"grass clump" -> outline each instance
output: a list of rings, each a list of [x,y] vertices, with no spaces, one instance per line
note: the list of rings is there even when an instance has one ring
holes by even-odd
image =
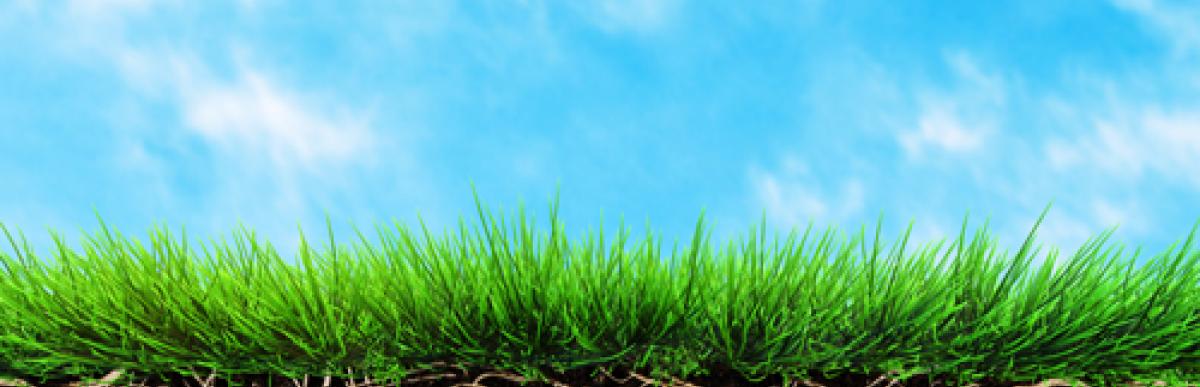
[[[378,243],[371,243],[359,230],[352,246],[337,245],[330,227],[328,248],[317,253],[302,234],[297,265],[285,263],[270,245],[244,229],[233,241],[201,245],[202,254],[161,228],[150,232],[148,247],[108,229],[88,238],[81,253],[71,250],[54,234],[56,264],[42,263],[25,242],[21,247],[1,224],[15,254],[0,253],[5,272],[0,277],[0,375],[78,375],[117,368],[190,375],[251,373],[347,375],[398,378],[439,361],[516,370],[539,381],[548,366],[558,371],[598,364],[625,364],[654,369],[656,376],[700,374],[722,365],[757,381],[774,372],[794,381],[815,370],[825,375],[899,370],[901,380],[923,372],[963,383],[985,377],[1011,381],[1055,377],[1104,382],[1196,379],[1200,374],[1200,332],[1197,328],[1197,253],[1190,252],[1195,227],[1178,253],[1173,246],[1141,269],[1121,257],[1122,248],[1103,248],[1113,229],[1087,241],[1060,271],[1053,266],[1058,250],[1050,250],[1044,266],[1030,270],[1035,234],[1044,212],[1014,256],[998,252],[985,227],[968,240],[965,227],[944,251],[943,240],[905,254],[910,230],[885,253],[879,242],[879,224],[870,246],[863,230],[845,244],[835,244],[833,228],[810,241],[811,222],[798,240],[796,231],[768,243],[765,225],[719,250],[712,247],[701,215],[690,243],[666,257],[652,233],[630,249],[624,223],[614,240],[606,240],[603,230],[576,243],[566,240],[555,200],[549,234],[535,232],[523,213],[508,231],[479,206],[480,227],[471,232],[460,218],[458,233],[435,238],[421,221],[421,237],[404,226],[377,227]]]

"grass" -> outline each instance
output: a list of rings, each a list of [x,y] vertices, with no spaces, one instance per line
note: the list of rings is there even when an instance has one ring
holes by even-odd
[[[9,375],[69,375],[117,368],[202,375],[206,372],[345,375],[347,370],[377,378],[401,378],[413,370],[438,361],[492,365],[541,380],[546,365],[559,371],[602,362],[652,367],[656,376],[699,374],[723,364],[755,380],[777,372],[794,381],[812,370],[824,373],[900,371],[901,381],[917,373],[944,375],[961,384],[987,376],[1007,381],[1059,377],[1103,382],[1200,379],[1196,253],[1189,252],[1195,227],[1178,253],[1174,245],[1143,268],[1121,258],[1123,248],[1103,247],[1113,229],[1087,241],[1061,271],[1054,268],[1057,250],[1051,250],[1041,268],[1028,269],[1041,216],[1013,257],[998,252],[985,227],[968,240],[965,219],[959,237],[943,250],[943,241],[906,250],[911,227],[886,253],[879,242],[879,224],[869,245],[864,229],[844,244],[835,244],[833,228],[810,240],[811,223],[799,239],[795,229],[782,242],[777,233],[768,244],[765,225],[717,250],[710,244],[702,211],[691,242],[665,255],[652,233],[630,249],[623,223],[615,240],[590,234],[582,241],[569,242],[557,217],[557,198],[550,208],[550,234],[537,233],[523,215],[507,229],[478,206],[480,225],[472,233],[460,219],[457,232],[434,238],[422,221],[420,235],[400,225],[379,228],[375,244],[358,231],[353,246],[339,245],[329,228],[329,248],[317,253],[302,236],[296,265],[286,263],[270,246],[245,229],[232,240],[196,247],[156,227],[147,246],[109,229],[100,218],[103,232],[88,237],[81,252],[70,250],[56,234],[56,264],[41,263],[21,234],[21,245],[1,223],[14,254],[0,253],[0,372]]]

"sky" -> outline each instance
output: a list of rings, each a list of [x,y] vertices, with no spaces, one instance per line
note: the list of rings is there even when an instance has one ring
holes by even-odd
[[[558,193],[561,220],[574,241],[603,224],[609,241],[622,217],[636,242],[644,237],[647,221],[669,255],[673,243],[686,246],[702,210],[715,247],[736,239],[764,220],[771,232],[837,227],[848,236],[884,217],[882,242],[893,243],[912,221],[912,244],[954,238],[969,213],[968,234],[987,223],[1003,250],[1016,252],[1044,207],[1053,203],[1039,230],[1040,263],[1051,246],[1068,255],[1090,237],[1117,226],[1110,243],[1143,248],[1139,263],[1182,241],[1200,218],[1200,5],[1151,0],[963,2],[820,1],[690,2],[667,0],[456,2],[206,2],[114,0],[48,1],[15,0],[0,5],[0,223],[21,230],[42,259],[52,259],[54,230],[75,248],[100,228],[96,215],[123,234],[148,244],[147,232],[162,225],[197,242],[230,237],[242,224],[292,259],[302,230],[314,246],[325,244],[327,215],[339,243],[354,243],[353,225],[374,241],[374,226],[419,228],[418,215],[435,235],[454,231],[460,216],[471,228],[479,224],[471,186],[490,210],[511,220],[522,202],[540,231],[548,231],[548,206]]]

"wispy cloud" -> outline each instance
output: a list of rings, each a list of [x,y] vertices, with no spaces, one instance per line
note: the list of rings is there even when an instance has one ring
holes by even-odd
[[[865,188],[862,180],[852,177],[847,177],[830,192],[810,172],[808,164],[793,155],[788,155],[782,159],[782,172],[764,171],[755,166],[750,167],[749,174],[753,191],[754,204],[752,212],[755,217],[761,215],[758,211],[766,210],[767,221],[780,228],[786,230],[805,224],[810,220],[817,222],[833,222],[842,221],[862,211],[865,200]]]
[[[1150,0],[1113,0],[1112,3],[1118,8],[1141,16],[1146,23],[1171,44],[1172,56],[1177,58],[1187,55],[1192,54],[1194,50],[1200,50],[1200,7],[1191,2],[1173,3]]]
[[[613,1],[602,1],[579,4],[581,11],[585,13],[591,22],[607,32],[614,33],[632,32],[638,34],[652,33],[662,28],[670,22],[676,15],[683,3],[677,0],[646,0],[642,1],[628,0],[615,0]]]
[[[311,208],[318,207],[329,209],[330,202],[313,202],[324,195],[352,188],[351,172],[358,167],[375,163],[380,144],[396,145],[371,128],[369,109],[349,107],[312,92],[303,93],[282,85],[260,67],[241,63],[235,76],[228,78],[215,76],[200,62],[160,53],[171,65],[161,85],[174,95],[168,98],[178,107],[182,126],[207,144],[217,157],[210,166],[218,184],[209,188],[206,204],[209,212],[224,212],[223,216],[209,217],[209,228],[228,229],[226,215],[241,214],[253,222],[281,219],[312,221]],[[287,255],[298,242],[298,237],[280,222],[272,222],[266,230]],[[144,82],[145,78],[134,78],[133,82]],[[401,161],[409,157],[397,157],[394,161]],[[355,203],[340,203],[352,207]]]
[[[1091,204],[1091,209],[1094,220],[1105,227],[1115,227],[1129,231],[1144,231],[1148,225],[1148,221],[1145,216],[1146,212],[1146,208],[1138,201],[1134,199],[1128,199],[1118,202],[1101,198],[1094,198]],[[1094,230],[1093,233],[1099,232],[1099,230]]]
[[[297,93],[283,88],[271,81],[261,69],[245,68],[233,82],[222,82],[194,77],[191,71],[182,72],[175,80],[186,125],[205,139],[243,157],[268,156],[277,168],[284,170],[299,168],[313,169],[334,163],[344,163],[370,154],[373,134],[367,123],[346,112],[340,115],[317,107],[316,103],[303,101]]]
[[[962,154],[979,149],[983,141],[983,134],[980,129],[965,126],[955,114],[943,105],[935,105],[926,107],[919,119],[917,131],[898,133],[898,140],[908,155],[919,158],[924,155],[924,150],[928,145],[946,151]]]
[[[1137,181],[1149,170],[1164,177],[1186,180],[1196,189],[1200,189],[1200,166],[1200,111],[1183,111],[1176,113],[1165,113],[1157,109],[1150,109],[1139,114],[1133,122],[1125,123],[1101,119],[1095,121],[1093,131],[1073,136],[1050,138],[1044,147],[1045,156],[1053,169],[1060,171],[1104,171],[1127,180]]]
[[[946,61],[963,85],[961,90],[951,93],[922,88],[917,90],[917,97],[922,107],[919,115],[916,119],[917,128],[913,130],[901,130],[895,137],[909,158],[920,159],[926,156],[927,149],[932,148],[933,152],[944,152],[960,155],[969,155],[979,150],[996,128],[997,124],[992,116],[995,110],[1003,107],[1005,101],[1004,82],[999,76],[985,74],[969,54],[959,51],[946,53]],[[973,114],[963,115],[962,110]]]
[[[184,126],[205,140],[239,157],[248,158],[264,157],[282,171],[296,168],[315,169],[321,166],[345,162],[371,155],[370,145],[376,142],[363,109],[351,109],[310,92],[303,93],[281,84],[262,66],[253,65],[236,43],[227,51],[237,66],[233,76],[223,77],[215,74],[206,61],[186,50],[175,50],[173,45],[144,46],[134,43],[124,32],[124,20],[132,14],[147,12],[155,3],[142,0],[117,0],[109,2],[75,1],[70,4],[68,13],[76,20],[88,21],[99,34],[115,38],[93,47],[118,69],[126,82],[148,97],[166,99],[177,104]]]
[[[154,0],[71,0],[67,5],[67,12],[76,16],[87,18],[121,18],[131,12],[144,12],[150,10],[155,4]]]
[[[972,55],[965,51],[959,50],[945,52],[945,59],[955,74],[964,81],[964,93],[980,102],[995,105],[1005,105],[1006,93],[1004,79],[999,75],[985,73]]]
[[[1066,265],[1071,254],[1078,249],[1087,238],[1096,234],[1100,230],[1094,229],[1094,222],[1089,222],[1080,215],[1073,212],[1066,208],[1058,208],[1050,211],[1038,229],[1032,249],[1042,248],[1031,262],[1031,267],[1038,267],[1043,265],[1048,254],[1054,249],[1059,252],[1055,266],[1060,269]],[[1036,219],[1028,219],[1023,222],[1013,235],[1017,237],[1012,242],[1006,245],[1011,256],[1017,253]]]
[[[34,0],[17,0],[0,4],[0,25],[7,23],[15,16],[26,15],[37,11],[39,7],[39,3]]]
[[[65,24],[76,24],[85,30],[64,36],[64,47],[81,50],[116,70],[121,80],[130,87],[126,96],[141,105],[149,103],[168,106],[179,120],[173,125],[136,129],[129,126],[130,115],[146,114],[141,110],[120,116],[112,155],[114,164],[144,179],[139,182],[165,202],[188,202],[188,208],[179,208],[211,231],[230,229],[231,215],[258,225],[286,255],[298,240],[290,221],[314,222],[311,210],[317,207],[355,208],[361,204],[345,200],[331,204],[326,196],[351,189],[361,167],[377,163],[380,148],[400,153],[389,159],[402,164],[411,160],[404,147],[372,126],[373,111],[370,105],[351,105],[339,100],[330,92],[291,86],[234,38],[221,56],[162,39],[146,40],[132,34],[131,20],[162,7],[164,3],[127,1],[105,4],[81,1],[69,5]],[[207,171],[211,182],[185,199],[174,197],[169,180],[180,169]],[[200,144],[202,153],[212,157],[190,159],[205,165],[182,165],[180,158],[162,154],[164,149],[183,149],[183,143]],[[232,70],[218,71],[215,63],[232,63]],[[129,102],[114,101],[113,110]],[[393,169],[405,170],[407,165],[393,165]],[[256,4],[241,4],[252,9]],[[154,151],[146,145],[157,144]]]
[[[1067,261],[1088,239],[1096,237],[1103,231],[1116,227],[1116,234],[1107,240],[1107,246],[1121,241],[1120,235],[1132,232],[1143,232],[1149,227],[1144,214],[1145,208],[1136,197],[1130,197],[1119,201],[1105,198],[1103,194],[1098,194],[1086,199],[1078,200],[1078,205],[1052,208],[1038,231],[1036,242],[1044,248],[1034,262],[1034,266],[1041,264],[1051,248],[1059,250],[1056,266],[1061,268]],[[1023,229],[1013,229],[1011,235],[1020,238],[1014,238],[1010,252],[1014,253],[1024,239],[1033,223],[1032,218]]]

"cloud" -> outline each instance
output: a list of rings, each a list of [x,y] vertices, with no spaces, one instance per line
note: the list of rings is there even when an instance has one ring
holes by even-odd
[[[1194,50],[1200,49],[1200,7],[1196,7],[1192,2],[1190,6],[1178,4],[1173,4],[1150,0],[1113,0],[1113,4],[1118,8],[1142,17],[1146,22],[1171,44],[1173,56],[1177,58],[1189,54]]]
[[[1125,179],[1139,179],[1149,170],[1167,177],[1184,180],[1192,184],[1193,188],[1200,189],[1200,164],[1200,111],[1182,111],[1174,113],[1165,113],[1157,109],[1149,109],[1138,114],[1131,124],[1096,118],[1093,131],[1068,138],[1050,138],[1044,147],[1044,152],[1052,169],[1062,172],[1077,170],[1088,171],[1104,171]]]
[[[1091,208],[1093,217],[1097,223],[1106,228],[1115,226],[1127,230],[1133,229],[1138,230],[1144,229],[1146,225],[1142,210],[1139,202],[1131,200],[1126,201],[1123,203],[1115,203],[1109,200],[1098,198],[1092,200]]]
[[[911,132],[902,132],[898,134],[898,140],[908,155],[916,157],[922,157],[925,146],[933,146],[942,150],[957,153],[966,153],[976,150],[982,145],[983,135],[978,129],[967,128],[954,113],[944,106],[932,106],[925,109],[919,119],[918,125],[919,129]]]
[[[115,145],[113,161],[116,167],[134,176],[135,181],[142,186],[137,191],[137,201],[145,200],[147,204],[155,202],[155,206],[146,205],[140,206],[148,211],[156,211],[174,205],[175,197],[169,182],[174,176],[171,166],[162,156],[149,149],[150,142],[145,135],[137,132],[139,127],[149,126],[138,118],[141,113],[137,108],[125,104],[119,106],[110,114],[112,120],[130,124],[118,129],[113,135]]]
[[[37,11],[39,4],[33,0],[15,0],[17,1],[5,2],[4,4],[0,4],[0,20],[5,20],[13,14],[20,14],[23,16]]]
[[[371,155],[370,145],[377,142],[365,118],[367,111],[347,108],[313,93],[304,93],[281,84],[261,66],[253,65],[235,43],[227,53],[236,63],[234,75],[225,77],[216,75],[205,60],[188,50],[178,50],[169,44],[150,46],[136,44],[125,33],[125,25],[131,16],[144,14],[159,3],[142,0],[115,0],[111,1],[74,1],[68,5],[68,22],[81,22],[90,29],[74,35],[100,35],[108,38],[89,46],[119,70],[122,77],[137,93],[152,99],[164,99],[177,105],[185,127],[211,144],[245,159],[265,158],[280,169],[302,168],[312,170],[332,164],[343,163]]]
[[[237,4],[240,10],[247,13],[252,13],[257,11],[261,9],[264,5],[263,3],[267,1],[274,2],[270,0],[237,0]]]
[[[339,176],[353,164],[375,162],[376,146],[384,141],[369,124],[370,110],[347,107],[315,92],[302,92],[281,84],[262,68],[232,51],[230,55],[237,64],[232,75],[223,77],[215,74],[206,62],[187,52],[176,52],[170,49],[143,49],[122,45],[115,45],[107,51],[109,58],[120,71],[124,79],[143,98],[166,101],[178,109],[181,126],[220,153],[220,161],[232,164],[221,168],[233,168],[242,172],[259,170],[276,180],[280,203],[291,203],[286,211],[298,211],[303,202],[298,175],[312,174],[331,179]],[[262,176],[245,178],[258,180]]]
[[[613,0],[611,1],[602,1],[585,4],[583,10],[592,23],[609,33],[632,32],[641,34],[653,32],[665,26],[675,17],[682,3],[677,0]]]
[[[352,191],[358,167],[376,163],[379,148],[397,145],[370,126],[371,111],[337,103],[319,93],[299,91],[281,84],[259,66],[241,63],[234,75],[227,77],[215,76],[205,64],[186,55],[158,53],[126,56],[163,62],[132,66],[138,68],[163,68],[164,72],[131,78],[131,82],[149,84],[179,111],[181,127],[212,151],[214,156],[207,164],[215,183],[206,189],[193,211],[218,215],[204,218],[208,230],[224,230],[230,227],[227,217],[236,215],[264,232],[285,257],[290,257],[300,240],[295,230],[286,224],[296,221],[312,221],[312,209],[359,208],[361,198],[353,197],[336,201],[329,200],[329,195]],[[402,164],[411,159],[401,148],[388,148],[399,151],[389,160]],[[404,170],[408,165],[395,165]]]
[[[188,127],[207,140],[231,151],[246,155],[267,154],[277,167],[285,169],[297,167],[312,169],[331,163],[343,163],[370,153],[373,133],[366,124],[348,114],[337,117],[316,107],[315,103],[302,101],[298,94],[275,84],[260,69],[246,68],[232,83],[193,78],[190,72],[181,73],[176,84],[185,121]]]
[[[1003,79],[997,75],[989,75],[983,72],[972,56],[964,51],[952,51],[945,53],[945,59],[956,74],[968,84],[968,89],[975,95],[979,96],[985,102],[998,105],[1002,105],[1005,101],[1005,87]]]
[[[75,16],[90,19],[98,19],[121,18],[130,13],[138,13],[147,11],[155,5],[155,2],[150,0],[71,0],[67,6],[67,12]]]
[[[754,193],[754,206],[752,210],[755,216],[760,215],[759,211],[765,210],[768,221],[777,227],[789,229],[811,220],[816,221],[831,221],[844,220],[863,209],[865,188],[862,181],[853,177],[843,180],[840,191],[828,194],[822,191],[822,186],[810,176],[808,165],[798,158],[788,155],[782,160],[783,171],[779,173],[764,171],[752,166],[749,173]]]
[[[945,60],[963,84],[963,90],[949,93],[920,89],[916,93],[922,110],[916,118],[918,128],[908,131],[898,131],[896,140],[909,158],[923,158],[926,154],[926,150],[931,148],[935,151],[963,155],[970,155],[980,150],[996,126],[995,120],[985,113],[1003,107],[1005,100],[1004,82],[999,76],[985,74],[968,53],[957,51],[945,54]],[[959,110],[966,110],[973,119],[968,121]]]
[[[1058,170],[1064,170],[1087,164],[1088,168],[1096,168],[1122,176],[1137,177],[1141,175],[1144,168],[1145,158],[1142,153],[1145,146],[1139,143],[1141,139],[1115,127],[1107,123],[1101,122],[1096,124],[1095,136],[1081,136],[1069,141],[1053,138],[1046,140],[1045,152],[1051,166]]]
[[[1066,141],[1055,139],[1048,139],[1044,147],[1045,151],[1045,156],[1048,161],[1052,169],[1061,170],[1077,165],[1083,162],[1083,154],[1078,148],[1074,147]]]
[[[1062,202],[1052,207],[1039,227],[1034,247],[1041,243],[1043,247],[1033,267],[1042,263],[1050,248],[1057,248],[1060,253],[1055,266],[1059,267],[1090,238],[1097,236],[1103,231],[1117,227],[1114,235],[1105,243],[1109,244],[1122,239],[1120,235],[1132,232],[1145,232],[1149,224],[1144,215],[1144,208],[1137,197],[1129,197],[1120,201],[1106,198],[1100,193],[1070,201]],[[1033,226],[1037,213],[1028,212],[1029,216],[1020,220],[1024,225],[1009,227],[1004,234],[1010,254],[1015,254]]]
[[[1087,238],[1099,232],[1093,228],[1091,223],[1086,221],[1079,216],[1069,213],[1064,209],[1056,209],[1052,208],[1038,228],[1037,233],[1028,253],[1031,254],[1040,246],[1038,253],[1030,262],[1030,269],[1034,269],[1044,265],[1046,258],[1052,249],[1056,249],[1060,253],[1055,258],[1055,267],[1059,269],[1065,267],[1071,254],[1077,250]],[[1012,235],[1017,237],[1007,245],[1010,259],[1017,253],[1037,218],[1032,216],[1026,223],[1025,227],[1015,229]]]
[[[311,207],[351,209],[363,214],[361,198],[352,196],[355,176],[364,172],[359,166],[376,164],[380,149],[389,149],[390,168],[412,174],[398,177],[416,179],[420,171],[411,171],[413,157],[393,136],[381,134],[372,126],[373,104],[345,103],[329,91],[298,87],[270,70],[272,64],[254,57],[254,49],[243,49],[236,37],[211,37],[215,41],[228,40],[224,50],[219,42],[205,50],[183,43],[187,37],[157,36],[150,38],[135,33],[141,21],[165,16],[157,14],[174,3],[131,1],[107,3],[81,1],[69,4],[61,16],[62,34],[54,44],[70,59],[106,70],[116,70],[116,76],[128,86],[112,104],[112,109],[126,112],[109,114],[115,123],[111,163],[138,177],[139,192],[145,192],[161,203],[188,203],[178,209],[197,216],[189,223],[209,232],[230,230],[230,216],[249,222],[277,246],[286,257],[299,241],[292,222],[297,220],[312,221]],[[201,190],[187,198],[177,197],[170,180],[186,168]],[[158,107],[166,107],[168,120],[176,112],[177,122],[137,123]],[[243,11],[250,12],[262,4],[242,3]],[[185,151],[191,158],[166,156],[175,151]],[[201,153],[192,148],[199,143]]]

